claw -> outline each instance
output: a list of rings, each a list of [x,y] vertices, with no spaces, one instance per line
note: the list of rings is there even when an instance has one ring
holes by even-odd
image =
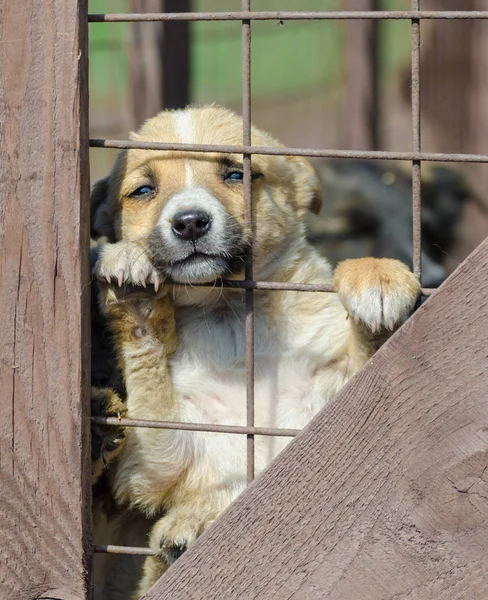
[[[109,274],[106,274],[105,277],[106,281],[110,284],[111,282],[111,278]]]
[[[143,278],[141,281],[141,286],[144,288],[146,288],[146,280]]]
[[[123,271],[119,271],[117,276],[118,286],[121,287],[123,283],[124,278],[124,274]]]
[[[154,281],[154,286],[156,294],[157,293],[159,289],[160,285],[160,279],[158,275],[157,274],[153,277]]]

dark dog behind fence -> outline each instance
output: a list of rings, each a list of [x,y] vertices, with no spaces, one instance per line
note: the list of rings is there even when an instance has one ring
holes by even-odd
[[[412,267],[412,195],[410,174],[406,170],[384,162],[338,160],[323,160],[315,163],[315,169],[321,183],[324,200],[320,215],[307,215],[308,238],[311,244],[334,266],[344,259],[368,256],[394,258]],[[447,270],[444,264],[446,257],[451,255],[460,236],[459,226],[466,203],[476,199],[465,177],[449,168],[433,163],[423,170],[422,187],[422,278],[424,287],[436,288],[447,278]]]

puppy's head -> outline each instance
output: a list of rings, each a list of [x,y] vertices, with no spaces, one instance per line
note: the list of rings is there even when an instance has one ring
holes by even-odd
[[[241,277],[252,238],[254,261],[257,273],[279,263],[284,251],[304,241],[304,215],[310,210],[317,212],[320,208],[319,188],[313,170],[304,158],[254,155],[252,159],[252,186],[253,226],[251,231],[244,218],[243,171],[242,155],[233,154],[174,152],[130,149],[121,153],[110,176],[95,186],[92,195],[92,225],[95,235],[105,235],[111,240],[139,240],[146,244],[155,264],[165,275],[178,282],[210,282],[222,277]],[[228,110],[215,106],[165,111],[145,123],[139,131],[131,136],[134,141],[231,145],[242,145],[242,119]],[[268,135],[252,128],[252,145],[280,147],[278,143]]]

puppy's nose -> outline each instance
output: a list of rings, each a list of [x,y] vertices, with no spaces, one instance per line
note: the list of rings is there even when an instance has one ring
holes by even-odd
[[[207,233],[211,226],[210,216],[202,210],[188,210],[177,213],[172,220],[172,230],[175,236],[186,241],[194,241],[203,236]]]

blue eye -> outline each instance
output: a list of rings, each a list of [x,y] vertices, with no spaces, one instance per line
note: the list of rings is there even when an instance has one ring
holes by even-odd
[[[236,181],[242,181],[243,179],[243,173],[244,172],[235,170],[236,171],[230,171],[226,174],[224,178],[225,180]]]
[[[138,197],[138,198],[150,195],[154,193],[156,189],[152,186],[146,185],[140,187],[133,191],[130,195],[130,197]]]

